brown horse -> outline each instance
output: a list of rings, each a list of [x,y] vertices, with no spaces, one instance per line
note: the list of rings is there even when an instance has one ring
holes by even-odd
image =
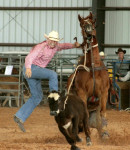
[[[83,18],[78,15],[79,23],[80,21],[80,26],[82,30],[83,39],[83,43],[81,45],[82,50],[83,48],[84,56],[81,57],[79,61],[79,65],[83,65],[89,68],[90,70],[89,72],[85,70],[82,66],[78,68],[76,73],[74,75],[74,73],[69,77],[67,85],[68,90],[69,90],[71,81],[73,82],[72,86],[73,86],[76,91],[77,95],[81,97],[81,98],[88,107],[89,111],[96,109],[99,110],[100,112],[100,117],[103,118],[101,117],[105,118],[106,116],[106,106],[108,95],[109,83],[109,79],[108,72],[103,63],[100,59],[98,45],[96,38],[96,32],[95,25],[95,21],[93,21],[93,17],[91,12],[88,17]],[[98,128],[99,129],[101,134],[103,134],[105,130],[99,125],[100,127],[100,129]],[[72,78],[75,79],[72,81]],[[101,122],[98,123],[101,124]]]

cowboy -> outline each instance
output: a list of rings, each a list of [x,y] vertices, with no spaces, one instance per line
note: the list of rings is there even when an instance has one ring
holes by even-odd
[[[126,50],[124,50],[121,48],[119,48],[117,52],[115,52],[118,56],[118,60],[121,61],[125,60],[124,59],[124,54],[126,54]]]
[[[99,54],[101,59],[106,67],[107,67],[107,63],[105,59],[105,55],[103,51],[102,50]]]
[[[127,64],[125,63],[129,61],[127,60],[126,59],[124,56],[126,54],[126,50],[124,50],[121,48],[119,48],[117,52],[115,52],[118,56],[118,61],[117,59],[115,71],[117,77],[120,77],[118,76],[122,77],[126,75],[128,70],[129,70],[129,64]]]
[[[17,112],[14,116],[14,120],[18,125],[20,129],[24,132],[26,132],[25,128],[24,127],[24,123],[36,107],[41,101],[43,98],[43,93],[41,85],[41,80],[44,79],[48,79],[49,81],[49,89],[51,93],[54,89],[54,91],[58,91],[58,81],[56,72],[46,68],[46,67],[53,57],[57,51],[61,51],[63,49],[68,49],[77,48],[81,45],[77,42],[73,43],[75,44],[67,43],[57,43],[61,40],[58,33],[59,32],[53,31],[49,33],[49,35],[44,34],[44,35],[47,40],[40,43],[33,47],[30,52],[26,57],[25,60],[25,64],[23,68],[23,74],[28,83],[31,92],[31,96],[27,101]]]

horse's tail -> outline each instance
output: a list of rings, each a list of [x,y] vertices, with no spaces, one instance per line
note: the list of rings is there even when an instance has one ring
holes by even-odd
[[[117,92],[114,88],[112,84],[112,80],[109,79],[110,87],[108,91],[108,100],[109,104],[113,105],[117,105],[119,102],[119,96]],[[116,100],[116,102],[112,102],[112,96],[114,96]]]

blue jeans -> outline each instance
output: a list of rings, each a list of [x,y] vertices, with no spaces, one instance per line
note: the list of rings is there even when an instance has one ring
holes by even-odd
[[[43,98],[43,93],[41,85],[41,80],[44,79],[49,79],[49,87],[50,91],[54,91],[52,90],[58,91],[58,80],[56,72],[53,71],[46,68],[42,68],[38,66],[34,65],[32,65],[31,68],[32,74],[31,78],[28,78],[25,76],[25,72],[26,70],[24,65],[23,70],[23,74],[27,81],[31,92],[31,96],[27,101],[18,111],[15,115],[16,116],[23,122],[27,121],[26,120],[30,115],[36,107],[41,101]]]

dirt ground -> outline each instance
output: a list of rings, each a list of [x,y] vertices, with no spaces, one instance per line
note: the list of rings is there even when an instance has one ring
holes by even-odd
[[[41,106],[36,108],[32,114],[25,123],[26,133],[21,132],[21,131],[13,120],[13,116],[18,109],[19,108],[0,107],[0,150],[69,150],[70,146],[66,141],[63,135],[60,133],[53,117],[49,115],[49,110],[48,106]],[[86,145],[84,133],[80,133],[80,137],[84,140],[83,141],[82,143],[77,143],[77,144],[81,149],[82,150],[130,150],[130,114],[129,112],[113,110],[107,110],[108,128],[108,132],[109,130],[110,137],[108,140],[104,141],[100,140],[98,136],[97,132],[95,129],[91,129],[91,132],[92,146],[88,147]]]

